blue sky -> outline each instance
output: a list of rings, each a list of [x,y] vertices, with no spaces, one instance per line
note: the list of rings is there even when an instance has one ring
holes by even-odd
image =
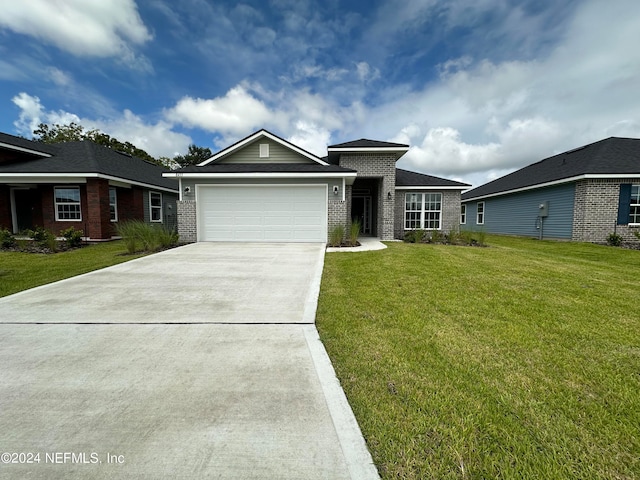
[[[636,0],[379,0],[365,1],[267,0],[238,2],[199,0],[60,0],[0,0],[0,131],[30,137],[36,124],[78,122],[88,128],[97,128],[123,141],[129,141],[159,157],[185,153],[190,142],[216,151],[263,127],[323,157],[327,145],[362,138],[400,142],[412,146],[397,166],[478,185],[547,156],[611,136],[640,137],[640,3]]]

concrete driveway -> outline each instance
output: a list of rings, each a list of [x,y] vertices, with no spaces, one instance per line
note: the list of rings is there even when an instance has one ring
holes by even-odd
[[[182,247],[0,299],[0,478],[90,478],[351,479],[377,478],[377,474],[352,413],[315,329],[314,320],[323,261],[323,244],[207,244]]]

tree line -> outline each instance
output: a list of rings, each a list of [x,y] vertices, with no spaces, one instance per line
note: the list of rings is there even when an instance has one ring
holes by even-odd
[[[157,158],[129,142],[122,142],[115,138],[96,129],[86,130],[82,125],[72,122],[68,124],[59,124],[51,125],[40,123],[33,133],[33,140],[49,144],[76,141],[89,140],[95,143],[129,155],[134,156],[158,165],[169,168],[182,167],[198,164],[214,155],[208,147],[200,147],[193,144],[189,145],[187,153],[183,155],[177,155],[172,158],[162,156]]]

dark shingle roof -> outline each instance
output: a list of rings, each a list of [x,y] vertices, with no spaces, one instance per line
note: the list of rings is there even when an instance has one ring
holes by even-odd
[[[408,148],[409,146],[405,144],[396,143],[379,141],[367,139],[358,139],[360,140],[351,141],[339,144],[331,145],[327,148]]]
[[[474,198],[494,195],[510,191],[562,180],[589,174],[593,175],[614,174],[640,174],[640,139],[611,137],[606,139],[547,158],[464,193],[461,199],[466,200]]]
[[[34,141],[0,132],[0,143],[18,147],[20,148],[43,153],[43,154],[50,155],[55,154],[58,150],[56,145],[46,144]]]
[[[355,173],[355,170],[345,168],[334,165],[326,165],[306,163],[240,163],[218,164],[214,163],[202,166],[188,166],[174,171],[178,173]]]
[[[407,186],[443,187],[457,187],[462,190],[469,187],[471,185],[455,181],[441,178],[429,175],[396,168],[396,187]]]
[[[0,174],[22,173],[31,174],[70,173],[97,173],[111,176],[121,179],[177,190],[177,185],[175,180],[163,178],[162,173],[168,171],[167,169],[138,158],[124,154],[86,140],[86,141],[67,142],[47,146],[54,147],[54,156],[0,165]]]

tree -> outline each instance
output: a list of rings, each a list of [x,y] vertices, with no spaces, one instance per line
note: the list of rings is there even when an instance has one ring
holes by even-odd
[[[74,122],[67,125],[56,124],[52,126],[43,123],[39,124],[38,128],[33,132],[34,136],[33,140],[49,144],[76,141],[89,140],[95,143],[129,155],[134,156],[158,165],[166,166],[163,162],[153,157],[145,151],[128,142],[122,142],[96,129],[85,131],[84,127]]]
[[[199,147],[191,143],[188,148],[188,153],[184,155],[177,155],[172,159],[176,163],[181,167],[185,167],[191,165],[195,165],[200,163],[212,157],[213,155],[211,151],[208,147]]]

